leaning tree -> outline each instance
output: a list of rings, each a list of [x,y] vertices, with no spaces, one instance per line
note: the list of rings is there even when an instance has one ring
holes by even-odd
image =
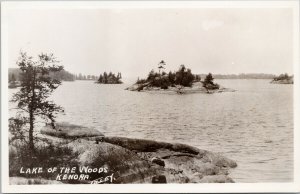
[[[28,142],[30,150],[34,152],[34,127],[38,117],[46,121],[50,121],[53,128],[55,128],[55,120],[57,112],[63,112],[62,107],[58,106],[52,101],[48,99],[52,93],[61,83],[60,81],[51,77],[50,74],[52,72],[58,72],[63,70],[63,66],[58,65],[59,61],[57,61],[53,54],[39,54],[37,60],[35,60],[24,52],[21,52],[17,64],[21,70],[20,77],[21,86],[19,91],[14,94],[11,101],[17,103],[17,109],[21,110],[25,113],[22,115],[28,119],[24,119],[28,122],[29,127],[28,134]]]

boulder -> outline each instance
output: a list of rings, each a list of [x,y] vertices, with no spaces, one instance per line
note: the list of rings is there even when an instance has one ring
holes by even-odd
[[[166,177],[163,175],[157,175],[153,177],[152,178],[152,183],[161,183],[159,184],[163,183],[167,183]]]

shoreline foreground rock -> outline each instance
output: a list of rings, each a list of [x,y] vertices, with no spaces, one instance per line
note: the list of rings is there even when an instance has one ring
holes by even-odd
[[[210,87],[204,87],[204,86],[203,82],[199,81],[200,82],[194,82],[191,87],[185,87],[178,85],[174,85],[174,87],[170,87],[167,89],[161,89],[160,87],[156,87],[148,86],[151,84],[147,83],[139,84],[134,84],[129,87],[128,86],[125,90],[142,92],[155,93],[173,93],[182,94],[201,93],[214,93],[231,92],[235,92],[236,90],[228,88],[222,87],[221,87],[217,89],[213,87],[209,88]]]
[[[70,163],[76,162],[78,166],[89,166],[94,168],[104,166],[114,175],[114,181],[111,183],[233,183],[234,181],[228,176],[230,169],[234,168],[238,165],[234,161],[218,154],[183,144],[161,142],[142,139],[135,139],[123,137],[109,137],[105,136],[94,129],[89,129],[88,134],[84,135],[80,128],[88,129],[84,127],[65,124],[56,124],[56,129],[52,129],[49,125],[41,129],[40,137],[45,138],[50,141],[55,145],[62,147],[66,147],[70,148],[73,155],[73,159]],[[10,177],[11,184],[28,184],[28,181],[35,181],[22,177]],[[47,180],[43,179],[39,184],[60,184],[62,183],[69,184],[68,181]],[[96,176],[88,180],[75,182],[75,184],[89,184],[98,177]],[[73,127],[77,130],[72,130]]]

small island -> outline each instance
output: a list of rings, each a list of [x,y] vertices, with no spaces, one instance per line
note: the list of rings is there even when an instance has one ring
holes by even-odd
[[[164,92],[169,92],[181,94],[190,93],[212,93],[230,91],[234,91],[234,90],[222,87],[218,84],[213,82],[214,79],[211,73],[208,74],[202,82],[201,76],[192,74],[191,69],[185,67],[185,65],[181,65],[178,70],[179,71],[174,72],[170,71],[168,74],[164,71],[166,64],[163,60],[158,64],[158,73],[153,70],[150,71],[146,79],[137,79],[136,83],[125,89],[132,91],[142,91],[153,92],[151,91],[159,92],[157,91]]]
[[[110,72],[108,75],[107,72],[102,73],[104,74],[100,74],[98,81],[95,83],[102,84],[122,84],[123,82],[121,81],[122,77],[121,73],[119,72],[117,73],[117,77],[114,73]]]
[[[289,76],[286,72],[285,74],[282,74],[276,77],[274,77],[272,81],[271,82],[271,83],[276,84],[293,84],[294,82],[294,78],[293,76]]]

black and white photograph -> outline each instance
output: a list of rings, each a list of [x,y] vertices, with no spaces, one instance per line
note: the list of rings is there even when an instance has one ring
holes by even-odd
[[[1,1],[1,175],[3,192],[128,192],[181,192],[185,191],[210,192],[258,192],[299,192],[299,120],[299,27],[299,1],[285,1],[127,1],[70,1]]]

